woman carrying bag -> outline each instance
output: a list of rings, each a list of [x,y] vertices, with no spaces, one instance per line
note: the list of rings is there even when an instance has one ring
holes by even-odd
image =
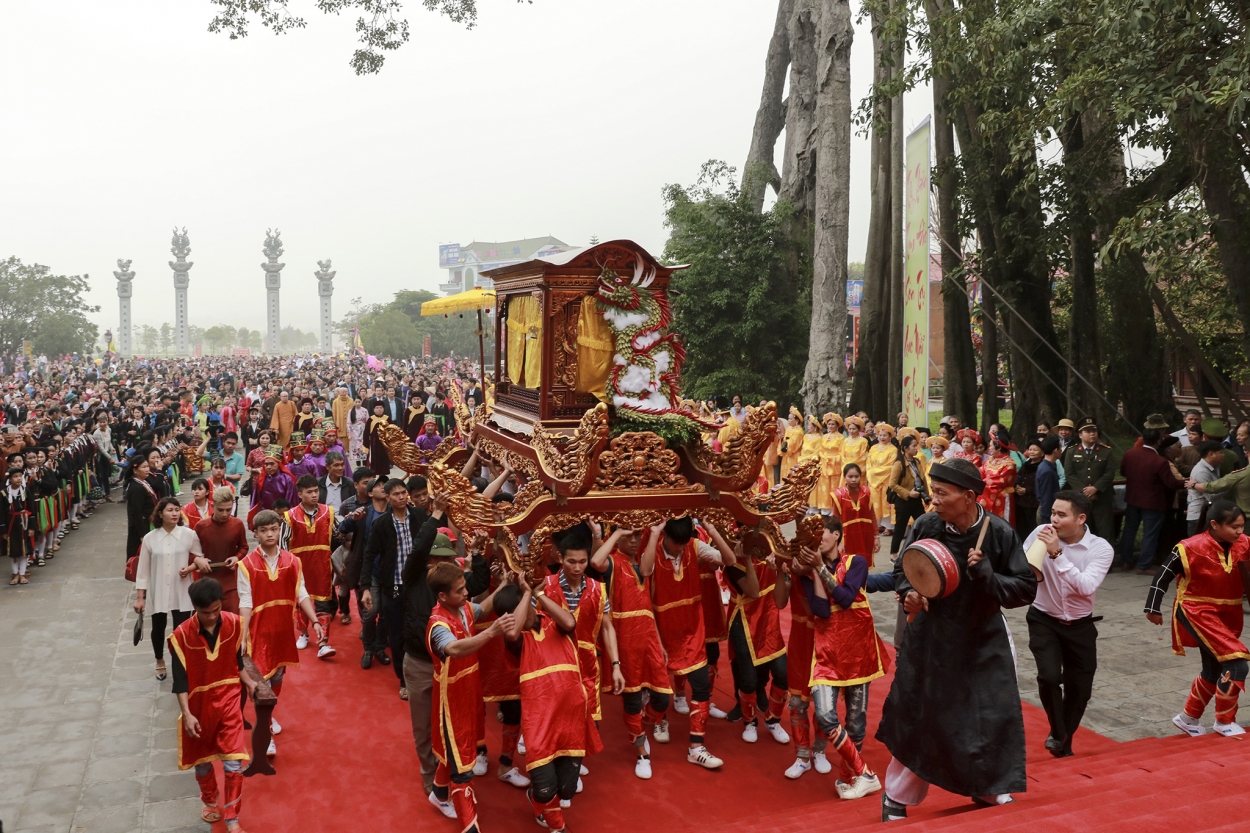
[[[127,505],[127,518],[128,526],[125,556],[127,563],[133,557],[138,556],[143,538],[153,527],[153,518],[160,496],[148,481],[151,471],[150,466],[145,455],[137,452],[127,472],[128,482],[125,488],[125,501]]]
[[[174,628],[186,620],[194,611],[188,592],[196,569],[205,574],[211,573],[211,566],[203,557],[200,541],[195,532],[185,525],[181,506],[177,498],[167,497],[159,500],[153,519],[155,527],[142,539],[136,576],[137,599],[134,605],[135,613],[149,612],[151,621],[151,636],[156,662],[155,673],[157,680],[165,681],[167,672],[164,656],[164,646],[169,617],[172,613]]]

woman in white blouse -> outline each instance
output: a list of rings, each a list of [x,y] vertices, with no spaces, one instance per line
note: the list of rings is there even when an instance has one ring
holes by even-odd
[[[169,617],[171,613],[175,628],[190,616],[194,610],[187,592],[193,580],[192,573],[197,570],[206,574],[212,569],[203,556],[199,539],[195,532],[185,525],[180,503],[175,497],[164,497],[157,503],[153,518],[154,529],[146,534],[142,541],[136,575],[137,599],[133,607],[137,613],[150,612],[151,638],[156,660],[156,678],[161,681],[166,680],[167,670],[164,659],[164,644]]]

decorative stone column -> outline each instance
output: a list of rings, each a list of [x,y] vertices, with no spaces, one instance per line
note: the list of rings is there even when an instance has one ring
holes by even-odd
[[[135,276],[134,272],[129,270],[131,260],[118,259],[117,264],[120,270],[113,273],[117,281],[117,292],[119,300],[119,326],[116,338],[118,353],[123,357],[128,358],[132,357],[132,325],[131,312],[132,282]]]
[[[331,297],[333,290],[333,278],[337,272],[331,270],[332,261],[328,259],[323,261],[318,261],[319,270],[313,274],[318,280],[318,290],[320,298],[320,349],[323,354],[333,353],[332,332]]]
[[[268,260],[261,265],[266,277],[267,301],[266,309],[267,325],[267,336],[266,347],[268,355],[278,355],[282,353],[279,299],[279,292],[281,283],[280,274],[285,265],[276,261],[283,253],[279,230],[267,230],[263,252]]]
[[[184,357],[190,354],[187,307],[187,288],[189,284],[188,272],[194,264],[185,260],[190,253],[189,239],[185,227],[180,231],[175,227],[173,234],[171,252],[177,260],[168,263],[174,274],[175,296],[175,350],[177,356]]]

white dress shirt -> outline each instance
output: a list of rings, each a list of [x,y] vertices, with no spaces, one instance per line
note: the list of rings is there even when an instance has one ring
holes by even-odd
[[[143,539],[136,574],[136,589],[146,590],[145,611],[150,614],[178,611],[189,612],[193,610],[188,591],[193,579],[192,575],[180,576],[179,569],[192,563],[194,557],[203,555],[199,538],[188,526],[176,526],[170,533],[160,526],[145,535]]]
[[[1039,582],[1033,607],[1046,614],[1066,622],[1082,618],[1092,613],[1096,593],[1113,563],[1114,549],[1107,541],[1095,535],[1086,527],[1083,537],[1075,543],[1066,543],[1060,540],[1060,554],[1054,558],[1045,557],[1042,566],[1043,580]],[[1026,551],[1035,542],[1042,527],[1038,527],[1029,534],[1023,545]]]

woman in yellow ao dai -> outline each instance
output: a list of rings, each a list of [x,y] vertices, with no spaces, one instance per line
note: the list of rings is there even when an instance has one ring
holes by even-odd
[[[842,445],[845,438],[840,432],[842,420],[839,414],[828,413],[824,415],[825,432],[821,438],[820,445],[821,475],[816,485],[812,507],[823,510],[833,510],[833,493],[841,483]]]
[[[873,510],[882,528],[893,528],[893,508],[888,499],[888,486],[893,464],[898,460],[898,449],[891,441],[895,433],[894,428],[886,423],[882,422],[876,424],[877,443],[869,450],[865,472],[871,497]]]
[[[862,435],[864,424],[862,419],[857,416],[851,416],[846,419],[847,436],[843,441],[841,447],[842,468],[851,463],[856,463],[863,470],[866,466],[869,447],[869,440]]]
[[[803,418],[801,412],[796,408],[791,406],[788,417],[788,425],[782,442],[784,450],[781,451],[781,476],[784,478],[792,467],[798,462],[804,447]]]

